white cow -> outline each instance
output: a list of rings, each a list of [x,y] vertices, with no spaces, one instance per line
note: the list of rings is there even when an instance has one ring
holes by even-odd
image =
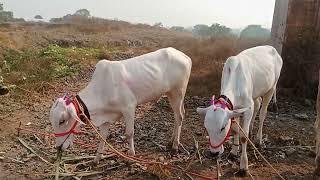
[[[107,137],[109,125],[123,117],[125,121],[126,128],[125,131],[129,145],[129,149],[128,154],[135,155],[133,135],[134,137],[134,118],[137,105],[159,98],[162,95],[167,95],[174,113],[175,121],[175,125],[173,135],[172,148],[177,151],[180,141],[180,137],[182,122],[184,118],[185,111],[183,103],[192,65],[191,59],[183,53],[173,48],[165,48],[144,55],[121,61],[114,61],[102,60],[97,63],[92,79],[86,87],[80,91],[75,101],[70,102],[69,98],[66,97],[57,99],[51,109],[50,116],[50,120],[56,135],[56,146],[64,150],[73,144],[73,134],[76,134],[79,127],[79,116],[81,116],[78,109],[89,116],[94,125],[98,127],[103,137]],[[104,143],[101,141],[98,148],[95,162],[99,161],[104,148]]]
[[[246,135],[248,136],[250,127],[250,123],[255,117],[259,109],[262,96],[262,106],[259,117],[260,123],[257,138],[260,144],[262,141],[262,130],[263,122],[266,116],[268,105],[274,94],[274,102],[276,98],[276,88],[283,62],[281,57],[273,47],[269,46],[260,46],[245,50],[237,55],[228,58],[224,66],[222,74],[221,87],[221,94],[220,98],[212,103],[212,105],[206,108],[197,108],[197,111],[204,120],[204,124],[209,136],[210,151],[213,153],[217,153],[222,154],[224,150],[223,143],[227,140],[232,129],[239,133],[239,129],[235,126],[231,126],[233,118],[242,117],[241,127],[244,129]],[[242,150],[240,166],[240,171],[236,174],[239,176],[243,176],[247,175],[248,167],[248,161],[246,149],[247,145],[247,141],[244,136],[240,132],[242,146]],[[237,155],[239,148],[239,139],[235,138],[234,144],[232,148],[231,154]]]
[[[316,157],[315,161],[316,165],[316,170],[315,168],[314,174],[316,177],[317,175],[319,179],[320,177],[320,70],[319,72],[319,84],[318,88],[317,103],[317,118],[315,124],[316,140]]]

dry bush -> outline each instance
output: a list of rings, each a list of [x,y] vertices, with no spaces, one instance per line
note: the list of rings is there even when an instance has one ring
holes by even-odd
[[[188,87],[188,94],[194,95],[209,96],[213,94],[219,94],[222,69],[224,63],[228,57],[238,54],[241,51],[248,48],[260,45],[264,45],[268,43],[256,40],[239,40],[233,37],[229,38],[205,39],[199,39],[185,34],[182,36],[171,36],[171,38],[162,38],[157,46],[146,47],[135,50],[135,55],[139,55],[165,47],[173,47],[183,52],[187,55],[192,59],[192,70],[190,79]]]
[[[94,52],[98,51],[97,59],[109,59],[113,60],[115,56],[110,56],[109,51],[104,53],[103,49],[117,49],[121,55],[121,51],[132,52],[133,57],[139,55],[165,47],[173,47],[185,53],[191,58],[193,63],[192,72],[188,89],[188,93],[194,95],[210,96],[214,93],[219,94],[221,74],[223,63],[230,56],[235,55],[240,51],[247,48],[265,43],[266,42],[248,41],[240,41],[233,37],[220,39],[222,38],[201,39],[195,38],[188,32],[176,32],[161,28],[155,28],[151,26],[143,24],[134,25],[126,22],[108,20],[96,18],[81,18],[72,21],[61,23],[28,23],[12,24],[8,27],[0,27],[0,34],[2,35],[0,39],[0,46],[16,49],[28,49],[32,48],[39,49],[45,48],[53,44],[58,45],[63,48],[81,48],[90,48]],[[82,58],[73,56],[73,58]],[[124,58],[115,58],[119,60]],[[13,42],[11,43],[3,43],[5,42]]]

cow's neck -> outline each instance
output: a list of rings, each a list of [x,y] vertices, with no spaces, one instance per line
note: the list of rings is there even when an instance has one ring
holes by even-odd
[[[234,92],[229,90],[230,91],[221,90],[221,95],[225,95],[228,99],[229,97],[229,99],[233,105],[234,107],[236,104],[236,96],[234,95],[235,93]]]
[[[96,96],[95,96],[89,91],[86,88],[82,90],[78,93],[79,96],[82,100],[86,106],[90,115],[91,119],[93,123],[93,124],[97,125],[96,119],[95,117],[98,112],[99,109],[99,103],[95,100]]]

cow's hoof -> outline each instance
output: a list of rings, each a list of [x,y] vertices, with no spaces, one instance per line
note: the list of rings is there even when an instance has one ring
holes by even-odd
[[[178,147],[174,148],[173,145],[173,141],[170,141],[167,146],[166,148],[168,152],[169,151],[171,155],[175,155],[179,153],[179,148]]]
[[[132,156],[135,156],[135,151],[133,150],[128,150],[127,154],[128,152],[128,155]]]
[[[170,151],[169,151],[171,155],[177,155],[179,152],[179,150],[177,149],[170,148]]]
[[[235,173],[235,176],[238,177],[247,177],[248,175],[248,170],[240,169],[239,171]]]
[[[169,141],[166,147],[167,150],[171,150],[173,145],[173,141]]]

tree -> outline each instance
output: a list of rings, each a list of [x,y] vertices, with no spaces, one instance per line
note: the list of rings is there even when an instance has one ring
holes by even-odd
[[[37,15],[33,18],[36,19],[43,19],[43,18],[41,15]]]
[[[13,12],[9,11],[4,11],[3,5],[4,4],[0,3],[0,22],[6,22],[14,20],[13,16]]]
[[[186,30],[184,27],[180,26],[172,26],[170,29],[170,30],[180,32],[185,32]]]
[[[231,29],[223,25],[217,24],[219,23],[215,23],[211,25],[210,28],[211,32],[210,36],[213,37],[222,37],[230,35],[231,31]]]
[[[210,27],[206,25],[200,24],[193,27],[192,33],[197,36],[202,37],[223,37],[227,36],[231,34],[231,29],[223,25],[217,24],[219,23],[215,23],[210,26]]]
[[[240,35],[240,39],[259,39],[266,40],[270,38],[270,30],[262,27],[261,25],[250,25],[241,31]]]
[[[89,17],[90,15],[90,14],[89,10],[85,9],[81,9],[77,10],[74,14],[75,15],[84,16],[85,17]]]
[[[202,37],[206,37],[210,36],[210,27],[206,25],[200,24],[196,25],[195,25],[192,30],[192,33],[196,36]]]

